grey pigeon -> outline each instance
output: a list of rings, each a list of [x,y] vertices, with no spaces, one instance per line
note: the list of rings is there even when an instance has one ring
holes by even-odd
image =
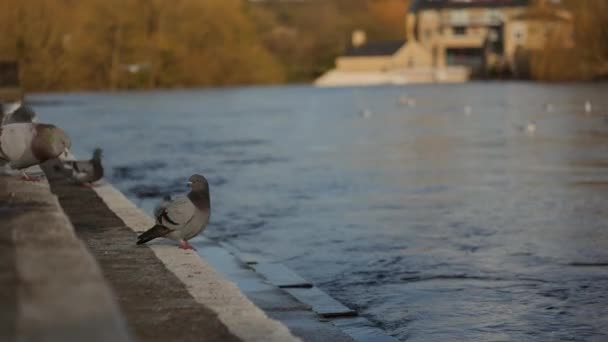
[[[31,107],[24,105],[20,105],[15,109],[11,111],[5,112],[0,125],[4,125],[14,123],[28,123],[37,122],[37,116]]]
[[[100,179],[104,176],[104,169],[101,161],[102,151],[100,148],[96,148],[91,159],[89,160],[62,160],[64,170],[69,172],[74,179],[81,184],[89,186]]]
[[[156,217],[156,224],[145,232],[138,236],[137,244],[140,245],[159,237],[165,237],[179,242],[182,249],[195,249],[187,242],[206,228],[210,218],[210,201],[209,186],[205,177],[201,175],[195,174],[190,177],[188,183],[192,190],[185,196],[178,197],[170,201],[158,210]]]
[[[66,133],[61,129],[51,124],[33,123],[14,123],[0,126],[0,164],[7,164],[13,169],[22,170],[23,178],[27,180],[36,180],[24,173],[23,169],[57,157],[70,148],[71,142]]]

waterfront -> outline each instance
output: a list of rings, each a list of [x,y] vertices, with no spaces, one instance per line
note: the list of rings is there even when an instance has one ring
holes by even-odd
[[[265,254],[281,261],[401,339],[412,341],[500,341],[603,340],[608,332],[606,285],[608,278],[608,232],[605,219],[608,214],[608,181],[606,157],[608,138],[606,84],[553,85],[524,83],[476,83],[461,85],[321,89],[303,87],[251,88],[121,93],[94,93],[35,95],[30,98],[42,119],[63,126],[73,138],[75,154],[86,156],[97,146],[103,147],[110,181],[150,212],[162,192],[185,192],[183,182],[190,173],[202,172],[211,180],[213,221],[205,235],[233,242],[243,249]],[[537,130],[531,135],[519,127],[535,120]],[[402,95],[416,100],[412,107],[398,104]],[[593,112],[585,113],[584,102],[593,102]]]

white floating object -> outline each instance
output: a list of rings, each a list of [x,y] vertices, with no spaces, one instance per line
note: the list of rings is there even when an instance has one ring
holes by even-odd
[[[468,105],[466,107],[465,105],[464,112],[466,116],[470,116],[472,113],[472,107]]]
[[[585,112],[587,113],[591,113],[592,111],[592,105],[590,101],[586,101],[585,104],[584,109],[585,107]]]
[[[526,124],[525,129],[526,133],[530,134],[534,134],[536,132],[537,126],[536,128],[536,123],[533,121],[531,121]]]
[[[552,112],[554,111],[554,107],[553,104],[549,103],[545,103],[544,106],[546,112]]]
[[[399,99],[399,103],[402,105],[406,105],[410,107],[414,107],[416,104],[415,99],[405,96],[401,96]]]
[[[372,114],[371,110],[367,109],[366,109],[364,110],[363,110],[361,114],[362,114],[363,118],[369,119],[370,117],[371,119]]]

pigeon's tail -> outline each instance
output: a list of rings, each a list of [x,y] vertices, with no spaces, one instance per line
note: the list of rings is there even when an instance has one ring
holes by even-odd
[[[138,237],[137,245],[140,245],[159,237],[162,237],[170,233],[172,230],[162,225],[157,224],[140,235]]]

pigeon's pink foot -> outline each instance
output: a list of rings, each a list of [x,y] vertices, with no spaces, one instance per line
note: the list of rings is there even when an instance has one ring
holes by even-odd
[[[39,177],[35,177],[27,175],[29,174],[23,173],[22,174],[19,179],[25,181],[37,182],[41,180],[41,178]]]
[[[180,245],[179,247],[180,249],[189,250],[193,250],[195,251],[196,249],[186,241],[182,241],[184,240],[180,241]]]

